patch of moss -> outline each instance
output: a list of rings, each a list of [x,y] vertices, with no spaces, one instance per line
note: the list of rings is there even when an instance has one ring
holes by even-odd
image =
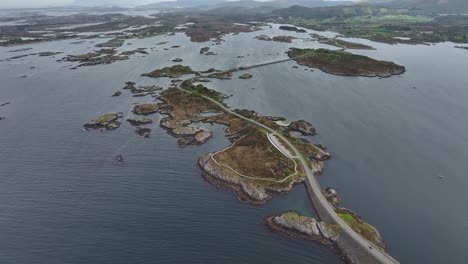
[[[344,210],[337,210],[337,214],[355,231],[361,235],[368,240],[378,245],[381,245],[382,243],[379,238],[381,238],[380,237],[375,227],[365,222],[356,215],[350,213]]]
[[[116,119],[116,114],[114,113],[109,113],[104,115],[103,115],[97,118],[96,117],[95,123],[99,124],[109,122],[115,119]]]

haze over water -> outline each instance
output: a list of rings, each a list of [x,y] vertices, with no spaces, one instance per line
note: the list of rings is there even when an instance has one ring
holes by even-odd
[[[0,108],[0,139],[0,263],[341,263],[334,252],[317,244],[270,232],[263,224],[263,219],[275,213],[293,209],[313,217],[313,208],[302,184],[289,194],[276,196],[264,206],[252,206],[240,201],[230,192],[218,189],[203,180],[196,162],[200,154],[221,149],[229,144],[220,126],[215,126],[215,137],[204,145],[180,149],[173,138],[158,126],[161,117],[155,115],[152,136],[149,140],[135,135],[131,126],[125,122],[117,131],[106,132],[82,131],[82,125],[101,114],[120,111],[131,117],[132,103],[147,102],[153,98],[134,98],[125,93],[116,99],[110,96],[128,81],[168,86],[168,81],[141,77],[141,73],[173,64],[170,60],[179,57],[195,69],[225,69],[283,58],[288,47],[332,47],[298,39],[292,44],[264,42],[252,38],[260,34],[283,35],[276,27],[264,31],[225,37],[226,42],[211,48],[219,56],[203,56],[197,51],[207,43],[192,43],[183,34],[131,40],[119,50],[152,47],[162,41],[171,41],[145,57],[138,55],[128,60],[108,65],[68,70],[68,63],[56,63],[62,54],[54,58],[29,56],[21,60],[0,62],[0,103],[11,101],[9,105]],[[403,263],[462,263],[468,256],[464,247],[468,234],[468,214],[465,209],[468,163],[467,82],[468,52],[448,43],[431,46],[389,45],[354,39],[370,45],[378,50],[355,52],[405,65],[408,71],[403,76],[385,79],[335,76],[316,70],[293,69],[294,61],[251,70],[254,78],[247,80],[214,81],[206,86],[233,96],[225,102],[232,107],[252,109],[262,114],[309,120],[320,134],[311,140],[327,145],[333,157],[320,179],[322,186],[337,188],[345,207],[352,209],[380,230],[391,254]],[[29,45],[34,49],[20,53],[8,53],[18,47],[0,48],[0,59],[43,51],[65,51],[63,55],[86,53],[97,42],[105,41],[100,39],[78,45],[71,45],[72,40]],[[122,153],[127,159],[126,164],[114,164],[113,157]],[[174,45],[183,47],[166,51],[161,48]]]

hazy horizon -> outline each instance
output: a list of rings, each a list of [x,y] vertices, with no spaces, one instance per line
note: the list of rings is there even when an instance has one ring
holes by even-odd
[[[0,0],[0,8],[22,8],[33,7],[56,6],[62,6],[73,5],[77,0],[23,0],[14,3],[10,0]],[[177,0],[138,0],[136,1],[131,1],[133,6],[147,4],[162,2],[175,1]],[[130,6],[124,2],[129,2],[126,0],[101,0],[100,2],[117,2],[121,2],[125,6]],[[273,0],[256,0],[255,1],[265,2]],[[324,0],[327,1],[340,1],[338,0]],[[229,1],[238,1],[236,0],[226,0]],[[352,1],[358,1],[356,0],[349,0]]]

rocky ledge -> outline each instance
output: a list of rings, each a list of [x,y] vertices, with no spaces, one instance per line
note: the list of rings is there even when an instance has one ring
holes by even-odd
[[[158,110],[159,109],[157,104],[156,104],[146,103],[148,104],[143,104],[135,105],[133,109],[133,113],[139,115],[149,115],[157,112]]]
[[[339,227],[321,222],[319,222],[315,219],[310,217],[303,216],[295,212],[291,211],[278,215],[269,217],[265,221],[266,225],[273,230],[283,232],[291,236],[298,237],[304,239],[316,241],[321,243],[325,245],[333,245],[333,242],[339,234]]]
[[[193,135],[184,137],[179,139],[178,141],[178,145],[181,147],[184,147],[192,145],[201,145],[208,141],[213,135],[211,132],[200,130]]]
[[[230,190],[236,193],[239,198],[252,204],[256,204],[258,205],[263,204],[272,198],[268,192],[283,193],[290,192],[295,184],[303,181],[303,177],[297,177],[287,182],[280,184],[259,184],[255,181],[240,177],[230,170],[228,168],[218,165],[212,158],[213,153],[209,153],[200,157],[198,162],[203,171],[204,178],[209,182],[221,188]]]
[[[145,117],[146,118],[140,119],[127,119],[127,123],[128,122],[133,126],[138,126],[142,125],[149,124],[153,123],[153,120]]]
[[[85,124],[84,127],[86,129],[97,129],[114,130],[118,128],[121,124],[122,123],[118,120],[123,117],[121,113],[110,113],[101,116],[90,122]]]
[[[288,128],[290,131],[295,131],[300,133],[304,136],[312,136],[316,135],[316,129],[308,122],[304,120],[297,120],[299,121],[295,121],[291,122]]]
[[[249,79],[253,77],[253,75],[249,73],[246,73],[241,75],[240,74],[239,79]]]
[[[304,29],[299,28],[292,26],[280,26],[279,29],[284,30],[290,31],[294,31],[300,33],[304,33],[308,32]]]
[[[142,127],[137,127],[135,131],[135,133],[146,138],[149,138],[152,130],[150,128]]]
[[[285,213],[267,218],[264,223],[271,229],[275,231],[284,233],[290,236],[318,242],[335,250],[345,263],[351,264],[355,263],[347,254],[347,250],[339,247],[343,243],[336,243],[341,232],[341,228],[337,225],[324,222],[319,222],[313,218],[304,216],[292,211],[290,211]]]

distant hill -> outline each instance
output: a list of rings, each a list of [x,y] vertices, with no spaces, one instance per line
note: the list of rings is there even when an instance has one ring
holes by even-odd
[[[300,6],[298,5],[287,8],[275,10],[272,13],[279,16],[286,17],[292,16],[297,17],[320,19],[334,17],[343,18],[359,16],[372,15],[379,15],[386,10],[373,5],[367,4],[354,4],[356,5],[338,6],[308,7]]]
[[[390,7],[403,8],[407,8],[420,9],[426,11],[438,13],[468,13],[468,0],[396,0],[389,3],[385,3]]]
[[[262,6],[267,7],[284,8],[289,7],[294,5],[298,5],[310,7],[329,6],[341,5],[346,4],[351,4],[355,2],[345,0],[343,1],[310,0],[278,0],[266,1],[242,0],[238,1],[216,0],[178,0],[176,1],[170,1],[146,5],[140,7],[161,8],[183,8],[198,7],[211,8],[234,7],[243,7],[247,8],[260,7]]]
[[[150,0],[75,0],[72,5],[81,6],[134,6],[147,4],[153,2]]]

